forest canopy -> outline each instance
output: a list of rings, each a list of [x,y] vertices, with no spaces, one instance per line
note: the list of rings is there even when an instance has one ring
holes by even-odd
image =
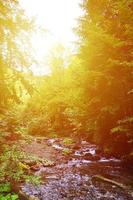
[[[26,115],[24,119],[28,118],[29,120],[31,115],[34,117],[29,121],[28,128],[30,134],[34,135],[38,134],[43,135],[52,133],[69,136],[77,136],[80,138],[86,138],[103,146],[109,151],[120,154],[130,153],[132,150],[133,135],[132,134],[133,126],[132,122],[133,106],[133,95],[132,97],[133,79],[132,61],[133,55],[133,37],[132,35],[133,15],[132,1],[98,1],[91,0],[83,2],[82,7],[84,11],[84,15],[79,18],[79,26],[75,29],[79,37],[79,48],[77,53],[70,56],[67,68],[64,68],[63,48],[58,49],[57,53],[54,53],[50,63],[52,72],[48,75],[41,78],[41,83],[31,98],[26,107]],[[122,148],[124,144],[125,149]]]

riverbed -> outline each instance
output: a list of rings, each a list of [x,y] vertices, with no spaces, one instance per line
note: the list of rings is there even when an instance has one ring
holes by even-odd
[[[54,149],[53,154],[55,161],[55,165],[51,166],[41,167],[33,173],[37,176],[41,176],[43,181],[42,185],[37,185],[27,184],[23,185],[21,189],[24,194],[30,199],[49,200],[104,200],[133,200],[133,169],[122,165],[121,160],[114,157],[110,157],[108,158],[101,153],[97,151],[97,146],[94,144],[90,144],[89,142],[83,141],[76,147],[72,148],[72,152],[68,155],[62,155],[62,150],[67,147],[62,144],[61,139],[50,139],[47,141],[47,145]],[[120,187],[117,185],[98,179],[93,178],[97,175],[117,182],[125,187]]]

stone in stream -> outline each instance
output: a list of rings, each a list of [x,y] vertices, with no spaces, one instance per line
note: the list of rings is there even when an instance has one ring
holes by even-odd
[[[29,195],[26,193],[22,191],[18,191],[20,192],[18,194],[20,199],[25,200],[41,200],[39,198],[33,195]]]
[[[98,155],[93,155],[90,153],[86,153],[84,157],[84,159],[92,161],[96,161],[100,160],[100,156]]]
[[[56,163],[52,161],[49,161],[45,162],[44,160],[43,165],[43,167],[51,167],[55,166]]]
[[[102,152],[103,152],[101,148],[97,148],[95,151],[96,154],[102,154]]]
[[[40,168],[44,165],[42,163],[38,163],[36,164],[31,166],[30,169],[34,171],[36,171],[40,170]]]
[[[27,199],[30,200],[41,200],[39,198],[32,195]]]
[[[80,144],[75,144],[75,147],[74,145],[73,150],[79,150],[81,148]]]
[[[123,166],[132,167],[133,169],[133,154],[128,154],[130,155],[126,155],[122,157],[122,162]]]
[[[38,138],[40,137],[36,138],[36,142],[40,144],[42,143],[42,138]]]
[[[52,145],[51,141],[48,140],[47,143],[48,146],[51,146]]]
[[[58,179],[57,175],[54,175],[50,174],[52,175],[48,175],[44,178],[48,179],[53,180],[58,180]]]

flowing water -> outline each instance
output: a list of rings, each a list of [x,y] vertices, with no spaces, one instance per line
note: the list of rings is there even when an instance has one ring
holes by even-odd
[[[54,140],[50,141],[53,148],[57,149],[57,155],[58,161],[56,165],[52,167],[42,167],[38,172],[37,170],[36,175],[41,175],[44,182],[43,184],[38,186],[28,185],[28,184],[22,187],[22,191],[28,196],[33,195],[41,200],[101,200],[133,200],[132,190],[133,182],[133,177],[132,170],[126,168],[122,166],[121,161],[115,158],[107,158],[100,155],[99,157],[95,157],[95,159],[89,159],[89,155],[96,156],[96,149],[97,149],[96,145],[92,145],[84,141],[80,144],[80,148],[78,150],[74,150],[72,154],[68,157],[64,158],[60,157],[58,159],[58,151],[62,150],[63,147],[57,143]],[[107,178],[118,182],[125,185],[127,189],[123,189],[113,184],[108,183],[100,180],[96,180],[92,178],[95,175],[101,175]]]

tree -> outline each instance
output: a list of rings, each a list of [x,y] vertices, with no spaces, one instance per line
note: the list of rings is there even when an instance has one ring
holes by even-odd
[[[1,112],[3,107],[4,109],[12,100],[18,102],[19,102],[19,99],[17,93],[16,86],[16,82],[18,81],[22,82],[22,74],[20,78],[20,73],[18,72],[24,68],[24,67],[28,67],[33,61],[32,55],[30,51],[31,51],[30,40],[31,32],[33,28],[33,21],[28,20],[24,14],[24,12],[19,5],[18,1],[15,0],[11,1],[7,0],[7,1],[0,0],[0,45],[1,49],[0,58],[0,99]]]
[[[80,48],[79,57],[82,61],[82,66],[86,72],[86,76],[82,78],[85,80],[84,85],[86,85],[84,88],[84,96],[88,102],[87,104],[86,115],[88,115],[88,120],[86,121],[88,125],[88,129],[92,128],[92,132],[94,133],[94,140],[101,143],[105,145],[113,140],[114,136],[112,136],[111,130],[117,123],[117,121],[124,119],[133,115],[132,105],[133,99],[132,95],[133,81],[133,62],[132,64],[133,55],[133,1],[119,0],[116,1],[112,0],[99,0],[85,0],[82,6],[85,12],[84,16],[80,20],[80,27],[77,31],[80,37]],[[119,142],[117,139],[117,145]],[[126,141],[128,142],[128,138]]]

